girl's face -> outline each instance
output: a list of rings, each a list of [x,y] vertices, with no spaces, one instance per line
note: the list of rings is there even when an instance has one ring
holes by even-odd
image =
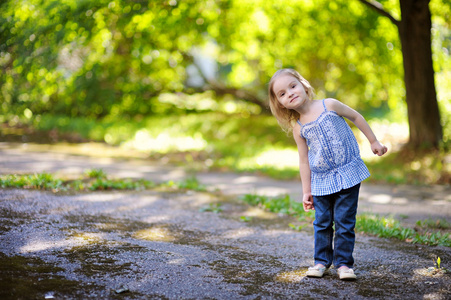
[[[295,110],[301,108],[305,104],[308,99],[304,86],[294,77],[290,74],[282,74],[274,81],[273,88],[274,93],[279,103],[286,108]]]

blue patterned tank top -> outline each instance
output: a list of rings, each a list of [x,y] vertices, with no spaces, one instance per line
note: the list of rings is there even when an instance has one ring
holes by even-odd
[[[311,193],[315,196],[322,196],[332,194],[341,190],[349,188],[361,182],[371,175],[360,156],[359,148],[355,137],[351,129],[343,117],[339,116],[336,112],[327,110],[323,99],[323,104],[324,110],[316,120],[303,125],[299,120],[297,121],[301,126],[300,134],[306,141],[309,148],[308,157],[311,173]]]

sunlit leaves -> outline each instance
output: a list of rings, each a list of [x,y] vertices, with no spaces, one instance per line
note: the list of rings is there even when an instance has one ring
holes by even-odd
[[[9,0],[0,4],[0,77],[2,102],[0,110],[3,114],[20,115],[28,108],[35,116],[48,112],[75,116],[102,117],[106,116],[159,114],[166,111],[166,106],[158,101],[158,95],[167,92],[197,92],[207,88],[198,71],[202,69],[202,74],[226,87],[251,91],[265,102],[267,81],[276,69],[283,67],[295,67],[312,83],[320,97],[336,97],[362,111],[382,107],[399,110],[404,97],[401,50],[396,26],[358,1],[266,0],[169,0],[147,1],[115,0],[25,0],[17,1]],[[450,5],[441,0],[431,1],[434,22],[434,62],[440,84],[446,83],[446,65],[450,59],[449,24]],[[400,14],[398,0],[380,0],[384,8],[397,18]],[[190,76],[197,76],[198,85],[188,85],[194,80]],[[438,87],[439,99],[445,97]]]

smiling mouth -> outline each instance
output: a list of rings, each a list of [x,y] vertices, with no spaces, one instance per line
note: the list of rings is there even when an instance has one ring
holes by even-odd
[[[294,100],[298,98],[299,97],[293,97],[295,98],[291,99],[290,103],[294,101]]]

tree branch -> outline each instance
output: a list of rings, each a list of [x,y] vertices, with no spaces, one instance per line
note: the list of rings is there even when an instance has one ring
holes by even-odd
[[[366,5],[377,12],[381,15],[386,17],[390,19],[391,22],[397,26],[401,25],[400,24],[400,21],[394,18],[390,13],[385,10],[384,9],[381,3],[378,2],[373,0],[368,1],[364,0],[358,0],[362,3]]]
[[[258,98],[251,92],[247,91],[243,89],[239,89],[231,87],[228,87],[214,80],[210,80],[203,72],[201,68],[195,61],[192,56],[188,55],[186,56],[190,57],[193,64],[197,69],[200,75],[204,81],[206,85],[201,88],[204,91],[208,90],[212,90],[219,96],[223,96],[227,94],[231,95],[235,97],[257,105],[262,108],[262,112],[263,111],[267,110],[267,106],[262,99]]]

